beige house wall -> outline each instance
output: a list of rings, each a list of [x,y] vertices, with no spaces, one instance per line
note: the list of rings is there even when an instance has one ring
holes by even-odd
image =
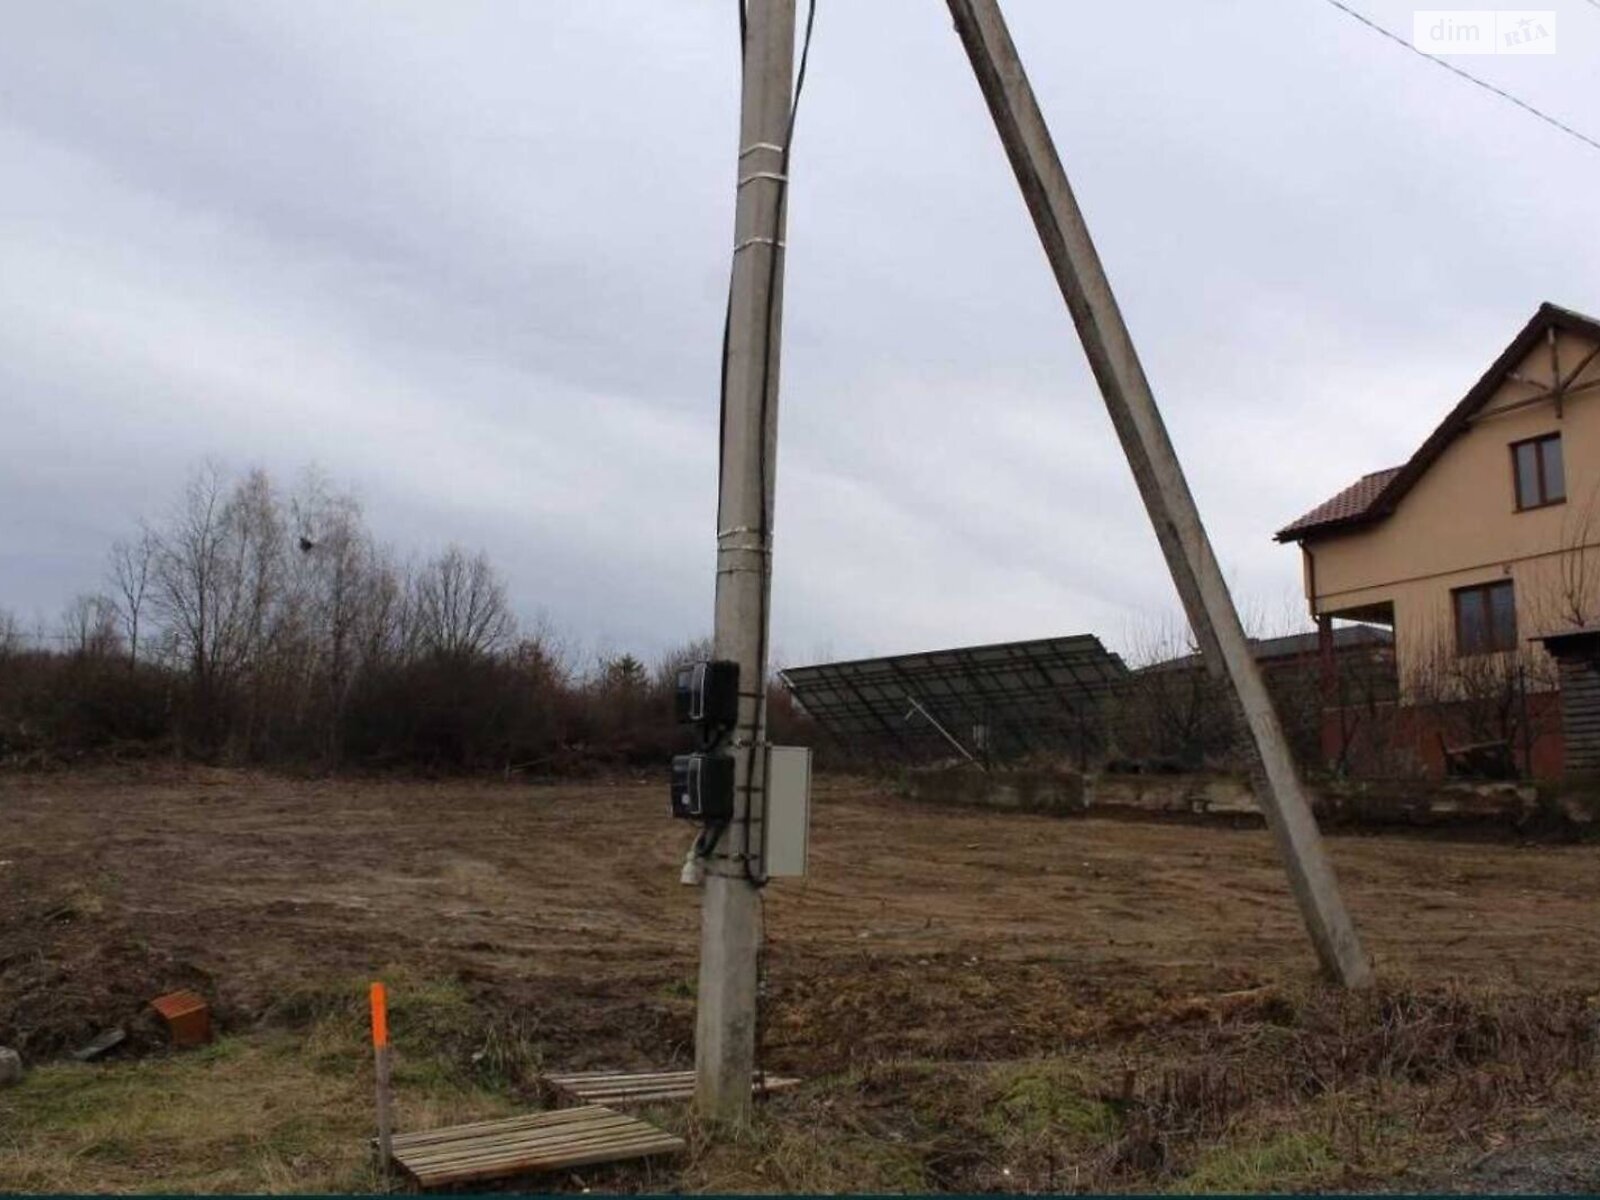
[[[1600,387],[1568,397],[1559,411],[1554,401],[1525,402],[1548,390],[1553,371],[1550,346],[1539,345],[1503,385],[1385,519],[1369,527],[1305,541],[1307,588],[1314,614],[1335,616],[1376,604],[1393,604],[1397,665],[1404,682],[1437,652],[1454,647],[1453,589],[1508,578],[1514,581],[1519,641],[1600,617]],[[1527,511],[1517,511],[1511,444],[1548,433],[1561,433],[1567,502]],[[1555,346],[1563,374],[1570,373],[1594,348],[1593,342],[1562,333]],[[1594,360],[1571,387],[1600,382],[1600,359]]]

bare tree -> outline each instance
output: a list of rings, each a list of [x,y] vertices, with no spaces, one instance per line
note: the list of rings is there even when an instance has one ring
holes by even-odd
[[[14,614],[7,609],[0,609],[0,662],[12,658],[21,651],[24,639],[22,630]]]
[[[1566,506],[1562,513],[1561,544],[1554,580],[1545,580],[1529,606],[1539,624],[1549,631],[1565,627],[1575,628],[1588,626],[1600,619],[1600,557],[1595,539],[1600,536],[1600,484],[1596,484],[1583,502]]]
[[[159,532],[151,566],[152,596],[168,625],[171,644],[189,671],[197,716],[215,733],[222,705],[234,694],[250,667],[258,665],[273,628],[274,606],[282,599],[284,520],[266,473],[255,469],[230,490],[219,467],[209,462],[194,474],[165,529]],[[250,680],[249,698],[253,713],[260,700],[261,675]]]
[[[454,544],[425,565],[415,581],[416,618],[420,642],[426,651],[456,659],[488,655],[501,647],[514,635],[515,623],[508,606],[505,589],[484,553],[469,557]]]
[[[130,664],[137,664],[140,644],[141,619],[150,585],[152,569],[159,543],[150,529],[142,528],[139,535],[131,541],[120,540],[112,545],[110,575],[116,592],[118,615],[127,647]]]
[[[359,671],[391,657],[402,595],[400,585],[387,558],[373,544],[364,524],[359,503],[352,495],[333,493],[321,474],[308,471],[290,507],[295,528],[289,557],[295,565],[293,592],[302,600],[305,631],[312,651],[309,674],[327,709],[322,717],[327,755],[336,760],[341,754],[340,730],[352,687]]]
[[[367,583],[365,601],[358,612],[355,633],[362,671],[369,670],[385,663],[410,661],[415,644],[411,581],[408,569],[397,566],[390,551],[372,545],[369,549]]]
[[[242,667],[263,650],[274,632],[274,606],[283,598],[285,534],[284,517],[268,475],[261,469],[252,470],[236,487],[224,510],[224,528],[229,550],[230,569],[225,577],[227,609],[233,633],[234,651]]]
[[[199,468],[187,484],[183,500],[157,538],[151,566],[158,609],[167,622],[175,650],[187,663],[192,681],[203,703],[213,689],[213,679],[223,659],[218,630],[221,623],[221,581],[225,568],[225,548],[223,480],[219,469],[213,462]]]

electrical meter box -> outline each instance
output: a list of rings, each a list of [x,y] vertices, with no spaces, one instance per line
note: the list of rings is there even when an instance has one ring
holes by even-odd
[[[730,820],[734,811],[734,762],[731,757],[719,754],[693,753],[674,757],[672,765],[671,812],[675,818],[714,822]]]
[[[809,818],[811,750],[805,747],[767,746],[766,751],[766,806],[763,849],[763,873],[768,877],[798,877],[806,874],[809,848]]]
[[[737,722],[739,695],[739,663],[732,661],[700,661],[685,666],[677,672],[675,691],[675,712],[677,721],[731,729]]]

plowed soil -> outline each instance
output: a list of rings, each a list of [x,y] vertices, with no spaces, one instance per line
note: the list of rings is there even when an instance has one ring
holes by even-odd
[[[197,986],[214,999],[222,1028],[247,1028],[306,990],[395,969],[460,980],[481,1004],[514,1015],[552,1067],[661,1067],[690,1061],[700,893],[677,882],[690,830],[669,820],[659,785],[551,786],[493,782],[308,781],[195,769],[0,779],[0,1040],[35,1061],[69,1050],[105,1027],[135,1019],[148,998],[175,986]],[[762,1036],[766,1066],[812,1073],[897,1055],[953,1060],[1022,1058],[1169,1010],[1172,1001],[1275,984],[1305,985],[1315,966],[1266,831],[921,807],[857,783],[822,783],[816,796],[811,877],[767,889],[769,996]],[[1429,832],[1330,838],[1339,881],[1383,979],[1600,987],[1600,849]]]

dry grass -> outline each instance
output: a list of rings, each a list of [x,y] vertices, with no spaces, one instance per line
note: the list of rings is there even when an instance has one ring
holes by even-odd
[[[56,1064],[33,1071],[22,1086],[0,1096],[0,1110],[8,1132],[0,1149],[0,1189],[26,1192],[124,1192],[150,1189],[186,1192],[268,1192],[370,1190],[374,1182],[361,1151],[361,1091],[357,1069],[336,1077],[309,1066],[294,1038],[278,1036],[225,1039],[198,1053],[104,1067]]]
[[[1151,1020],[1046,1057],[990,1063],[887,1059],[818,1078],[768,1102],[753,1130],[710,1137],[682,1106],[663,1106],[645,1115],[689,1138],[691,1152],[678,1162],[627,1164],[538,1181],[555,1190],[805,1192],[1157,1190],[1234,1192],[1358,1187],[1404,1178],[1408,1168],[1491,1147],[1550,1110],[1600,1118],[1595,1001],[1570,990],[1516,994],[1456,986],[1351,997],[1320,990],[1278,996],[1265,1008],[1218,1002],[1163,1006],[1175,1023]],[[352,982],[290,997],[260,1028],[196,1052],[90,1066],[49,1064],[0,1097],[0,1190],[102,1192],[142,1190],[225,1192],[369,1191],[379,1184],[364,1147],[372,1122],[371,1077],[358,985]],[[471,1003],[460,984],[397,975],[393,989],[400,1128],[423,1128],[530,1108],[537,1054],[501,1020]]]
[[[349,981],[289,998],[260,1030],[225,1038],[196,1051],[97,1064],[52,1063],[31,1071],[21,1085],[0,1095],[0,1192],[308,1192],[373,1191],[380,1183],[364,1145],[373,1132],[373,1076],[362,1016],[364,985]],[[527,1070],[526,1049],[507,1045],[502,1032],[472,1009],[460,986],[396,974],[392,1026],[408,1047],[396,1063],[397,1123],[413,1129],[511,1112],[505,1087]]]
[[[1600,1005],[1573,989],[1518,992],[1451,985],[1427,989],[1390,987],[1362,997],[1309,988],[1246,1007],[1225,996],[1159,1005],[1123,1036],[1106,1030],[1048,1056],[1009,1062],[885,1060],[842,1072],[770,1103],[756,1134],[695,1154],[676,1182],[692,1191],[1269,1191],[1365,1187],[1442,1177],[1443,1165],[1506,1145],[1556,1113],[1600,1119],[1600,1081],[1594,1072]]]

